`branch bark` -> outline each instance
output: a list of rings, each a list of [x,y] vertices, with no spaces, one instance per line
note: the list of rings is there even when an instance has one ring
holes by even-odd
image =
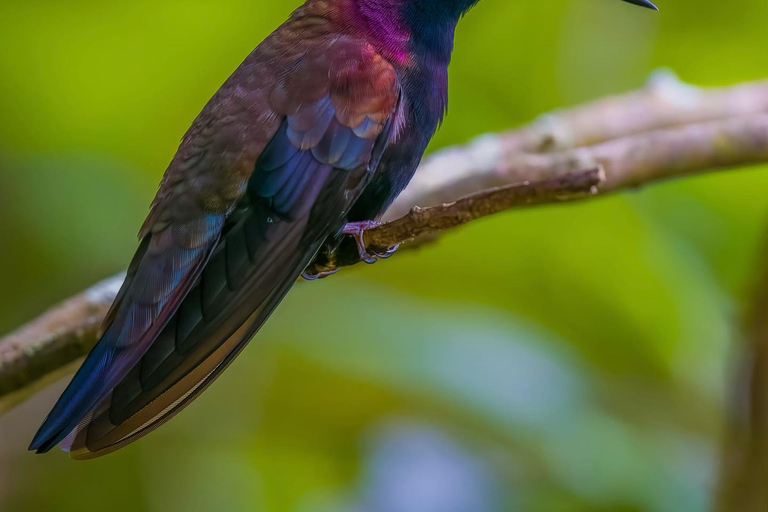
[[[768,162],[768,80],[719,89],[701,89],[681,83],[667,73],[656,75],[644,89],[543,116],[530,125],[507,133],[482,136],[469,144],[436,152],[423,163],[411,184],[386,213],[383,224],[363,233],[369,252],[381,252],[396,245],[433,238],[445,231],[485,216],[516,207],[579,200],[663,180],[724,168]],[[123,279],[121,275],[112,277],[56,307],[0,340],[0,411],[18,401],[87,352],[96,340],[96,331]],[[333,270],[360,262],[354,244],[346,244],[333,254],[317,260],[310,272]],[[412,242],[402,249],[418,245]]]

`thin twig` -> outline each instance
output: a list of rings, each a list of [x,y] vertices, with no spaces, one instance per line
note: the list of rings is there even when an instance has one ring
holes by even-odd
[[[390,248],[417,238],[431,240],[444,231],[481,217],[511,208],[536,204],[572,201],[637,187],[658,181],[727,168],[768,162],[768,113],[727,119],[638,134],[591,146],[553,153],[509,155],[507,160],[494,162],[492,166],[474,169],[475,174],[445,185],[450,191],[467,190],[475,179],[487,191],[499,187],[508,187],[517,195],[515,200],[509,202],[509,196],[492,195],[493,208],[487,203],[486,191],[472,194],[459,201],[419,210],[416,216],[411,209],[397,218],[364,232],[364,238],[370,253],[382,253]],[[359,262],[354,244],[346,244],[330,257],[318,260],[310,272],[327,272]],[[604,173],[600,184],[588,194],[570,188],[572,178],[584,169],[602,169]],[[452,200],[446,191],[438,190],[430,193],[430,199]],[[487,210],[472,208],[481,198]],[[535,201],[523,197],[525,193],[534,194]],[[528,183],[522,186],[509,185],[521,182]],[[486,136],[485,145],[491,136]]]

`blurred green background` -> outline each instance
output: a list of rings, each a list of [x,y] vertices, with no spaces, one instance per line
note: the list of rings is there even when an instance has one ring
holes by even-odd
[[[714,485],[741,305],[749,292],[768,209],[766,169],[753,169],[674,182],[598,201],[507,213],[463,228],[427,248],[296,288],[235,365],[185,413],[146,439],[105,458],[78,464],[60,452],[34,457],[24,450],[66,379],[0,418],[0,511],[105,511],[417,512],[647,512],[708,510]],[[0,334],[11,330],[57,301],[125,267],[136,246],[135,237],[161,175],[187,126],[218,86],[260,40],[288,15],[297,0],[3,0],[0,4],[0,274]],[[509,128],[550,110],[641,86],[653,69],[668,66],[690,83],[718,86],[767,76],[768,4],[765,0],[660,0],[662,13],[653,13],[613,0],[484,0],[460,25],[450,77],[451,111],[432,148],[458,143],[480,133]]]

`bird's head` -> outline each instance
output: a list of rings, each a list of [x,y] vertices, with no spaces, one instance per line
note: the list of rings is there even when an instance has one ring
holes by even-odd
[[[461,17],[481,0],[340,0],[342,5],[351,6],[360,14],[359,18],[352,18],[354,26],[361,28],[381,45],[387,56],[398,60],[411,53],[432,55],[440,60],[449,60],[453,42],[453,30]],[[632,4],[656,10],[656,6],[649,0],[622,0]],[[313,0],[325,4],[326,0]],[[350,20],[346,13],[342,18]]]
[[[478,0],[391,0],[387,3],[394,4],[400,3],[402,8],[411,12],[418,17],[422,16],[430,19],[434,22],[456,21],[464,14],[479,2]],[[640,6],[657,10],[657,6],[649,0],[623,0],[629,3]]]

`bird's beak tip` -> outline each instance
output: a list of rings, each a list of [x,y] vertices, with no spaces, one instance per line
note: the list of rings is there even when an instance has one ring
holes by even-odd
[[[625,1],[632,4],[658,11],[659,9],[652,1],[648,0],[623,0]]]

